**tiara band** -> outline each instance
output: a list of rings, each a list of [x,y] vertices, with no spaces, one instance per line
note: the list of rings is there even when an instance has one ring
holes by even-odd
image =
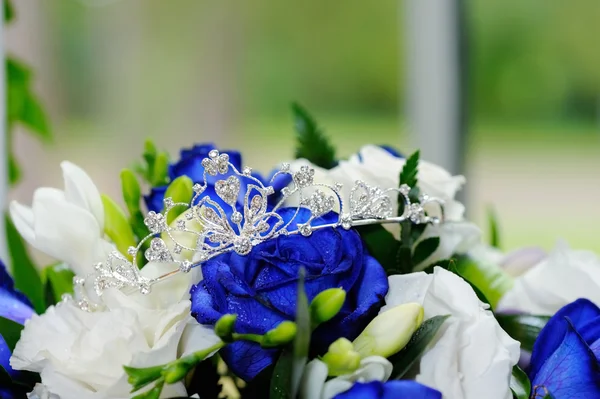
[[[410,221],[415,224],[440,223],[443,218],[443,201],[424,194],[420,195],[417,202],[412,202],[409,196],[411,189],[408,185],[392,188],[373,187],[361,181],[356,181],[350,192],[347,205],[341,194],[342,183],[328,184],[314,183],[315,170],[307,165],[294,172],[290,170],[290,164],[284,163],[271,179],[271,184],[281,175],[291,176],[291,184],[277,193],[271,185],[265,186],[261,181],[252,175],[252,169],[246,166],[240,173],[230,161],[227,154],[212,150],[202,162],[204,168],[203,183],[193,185],[194,196],[189,203],[175,202],[170,198],[164,198],[164,209],[161,213],[149,212],[143,222],[151,232],[134,247],[129,247],[130,260],[117,251],[113,251],[104,262],[96,264],[93,272],[86,276],[75,276],[73,280],[75,300],[80,308],[87,311],[93,311],[102,308],[100,298],[104,290],[114,287],[128,294],[136,292],[149,294],[152,286],[180,273],[185,273],[222,253],[233,252],[243,256],[249,254],[254,246],[280,236],[295,235],[309,236],[315,231],[327,228],[342,228],[347,230],[353,227]],[[149,240],[149,246],[143,254],[149,262],[163,262],[175,264],[179,267],[155,278],[143,277],[137,266],[137,260]],[[312,225],[316,219],[332,211],[337,211],[338,216],[336,222]],[[277,211],[293,202],[297,204],[292,217],[286,221]],[[438,203],[442,217],[428,216],[424,208],[427,203]],[[393,205],[398,198],[404,199],[403,215],[393,216]],[[181,214],[172,224],[167,223],[169,213],[177,208]],[[214,183],[214,195],[207,194],[209,176],[213,181],[219,176],[223,177]],[[307,220],[299,221],[300,209],[307,209],[310,215]],[[183,251],[192,254],[192,259],[179,259]],[[276,198],[276,204],[269,206],[269,198]],[[195,229],[188,227],[193,223],[201,227]],[[181,234],[186,235],[186,243],[182,242]],[[188,244],[192,237],[194,245]],[[241,195],[243,204],[238,204]]]

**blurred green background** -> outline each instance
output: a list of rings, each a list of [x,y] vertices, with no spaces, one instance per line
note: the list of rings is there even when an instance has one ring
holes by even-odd
[[[59,162],[66,158],[85,168],[103,191],[118,197],[118,171],[140,155],[144,138],[150,137],[173,154],[181,147],[204,141],[214,141],[224,147],[243,148],[246,163],[265,170],[293,155],[293,132],[288,104],[296,99],[313,112],[344,156],[350,154],[366,143],[388,143],[410,153],[409,136],[405,121],[405,17],[401,0],[325,2],[314,0],[293,3],[270,0],[237,1],[171,0],[16,0],[16,22],[7,30],[7,50],[32,66],[36,73],[36,89],[46,104],[56,138],[51,145],[43,145],[24,134],[16,134],[17,155],[24,165],[25,178],[12,196],[29,204],[34,188],[40,185],[61,186]],[[536,244],[550,249],[560,237],[576,248],[590,248],[600,252],[600,106],[600,3],[596,0],[479,0],[466,1],[468,43],[469,131],[467,166],[469,216],[485,228],[485,208],[492,204],[499,215],[504,249]]]

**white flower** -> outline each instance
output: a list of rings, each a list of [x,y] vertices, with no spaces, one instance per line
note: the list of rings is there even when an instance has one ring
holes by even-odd
[[[511,310],[517,310],[540,315],[552,315],[562,307],[580,298],[586,298],[600,306],[600,260],[597,255],[589,251],[571,250],[566,243],[560,242],[556,247],[547,257],[543,258],[538,254],[537,258],[532,257],[533,261],[538,260],[537,264],[529,269],[521,276],[516,278],[512,289],[503,296],[498,305],[498,309]]]
[[[68,264],[76,274],[84,275],[91,271],[94,264],[104,259],[105,255],[112,250],[112,245],[103,239],[104,221],[104,210],[101,198],[97,188],[89,177],[82,169],[71,163],[65,161],[61,163],[65,187],[64,191],[58,189],[45,187],[35,190],[31,208],[14,201],[10,205],[10,214],[19,233],[35,248],[51,256]]]
[[[38,383],[34,386],[34,387],[33,391],[27,394],[27,398],[30,399],[60,399],[57,395],[50,393],[45,385]]]
[[[450,315],[441,328],[436,338],[429,346],[420,361],[417,381],[441,391],[446,399],[508,399],[512,397],[509,385],[512,368],[519,360],[519,343],[511,338],[501,328],[492,314],[478,298],[471,287],[463,279],[444,269],[436,267],[432,275],[421,272],[403,275],[389,276],[389,291],[386,297],[386,305],[381,309],[381,313],[402,303],[417,302],[423,305],[425,313],[425,320],[437,315]]]
[[[446,223],[435,226],[429,224],[421,237],[420,241],[430,237],[440,237],[440,244],[437,250],[420,264],[417,269],[424,268],[439,260],[446,259],[455,253],[465,253],[480,240],[481,232],[474,224],[464,221],[464,206],[459,202],[455,200],[455,196],[465,182],[465,178],[461,176],[453,176],[441,167],[425,161],[420,161],[418,172],[419,186],[422,192],[445,201],[444,216]],[[342,198],[349,198],[350,192],[356,180],[361,180],[370,185],[382,188],[393,188],[399,186],[399,175],[407,160],[398,158],[378,146],[368,145],[361,148],[358,154],[353,155],[347,160],[343,160],[335,167],[329,170],[317,167],[302,159],[292,162],[292,170],[297,170],[303,165],[309,165],[315,169],[314,181],[319,183],[332,184],[338,182],[343,184],[342,193]],[[432,215],[439,215],[439,210],[435,204],[429,204],[426,210]],[[395,225],[385,225],[395,236],[399,238],[399,227]],[[397,212],[397,203],[392,200],[393,212]]]
[[[164,364],[193,351],[207,348],[219,341],[212,330],[198,324],[190,317],[190,302],[187,298],[190,278],[183,275],[156,285],[151,293],[145,296],[138,293],[128,296],[114,288],[106,290],[102,297],[106,310],[91,313],[80,310],[71,300],[50,308],[42,315],[36,315],[26,322],[22,335],[13,353],[11,364],[13,368],[39,372],[43,383],[49,391],[63,399],[129,398],[131,389],[122,366],[146,367]],[[153,277],[171,269],[174,265],[150,263],[140,272],[147,277]],[[183,383],[165,386],[161,397],[187,396]]]
[[[387,381],[392,372],[393,366],[388,360],[380,356],[370,356],[361,360],[359,369],[350,374],[340,376],[332,379],[326,382],[328,371],[327,365],[319,359],[315,359],[311,361],[306,365],[301,382],[299,395],[300,399],[330,399],[334,397],[338,394],[346,391],[352,387],[355,382]]]

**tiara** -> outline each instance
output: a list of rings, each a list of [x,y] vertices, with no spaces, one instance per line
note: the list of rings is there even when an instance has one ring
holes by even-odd
[[[159,213],[150,210],[143,221],[151,233],[127,250],[130,259],[117,251],[110,253],[105,261],[95,265],[93,274],[74,277],[74,298],[81,309],[90,311],[102,308],[100,298],[106,289],[115,288],[130,294],[136,292],[149,294],[153,285],[182,273],[187,273],[210,259],[228,252],[246,255],[257,245],[280,236],[296,235],[309,236],[315,231],[328,228],[348,229],[359,226],[398,223],[409,221],[416,224],[439,223],[443,220],[443,200],[423,194],[414,203],[410,197],[411,187],[405,184],[392,188],[373,187],[362,181],[355,182],[346,201],[342,196],[342,183],[324,184],[314,182],[315,169],[304,165],[292,172],[289,163],[284,163],[271,179],[270,184],[283,175],[292,180],[289,185],[278,192],[252,175],[252,169],[246,166],[240,173],[230,161],[228,154],[213,150],[201,161],[204,168],[203,183],[193,185],[194,196],[189,203],[175,202],[169,197],[164,199],[164,210]],[[171,271],[154,278],[143,277],[137,266],[138,257],[143,254],[148,262],[163,262],[177,266]],[[429,203],[438,203],[442,216],[427,216],[424,206]],[[337,211],[337,220],[330,223],[315,223],[319,218],[332,211]],[[293,203],[291,219],[286,220],[276,211]],[[399,198],[405,203],[400,216],[393,215],[393,205]],[[171,224],[167,223],[170,212],[176,210],[179,216]],[[208,190],[209,180],[215,184]],[[192,256],[181,256],[183,251]]]

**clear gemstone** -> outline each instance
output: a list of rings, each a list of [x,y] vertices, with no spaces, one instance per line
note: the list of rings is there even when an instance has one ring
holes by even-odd
[[[181,263],[180,267],[180,271],[184,272],[182,273],[187,273],[191,270],[192,266],[192,262],[188,261],[190,260],[185,260]]]
[[[174,203],[171,197],[167,197],[166,199],[165,197],[163,201],[165,206],[167,208],[173,207]]]
[[[285,187],[281,189],[281,193],[284,197],[289,195],[290,193],[290,189],[287,187]]]
[[[243,170],[243,174],[246,176],[250,176],[252,172],[252,168],[248,167],[245,167]]]
[[[129,248],[128,246],[127,253],[132,256],[136,254],[137,252],[137,248],[133,246],[130,246]]]
[[[186,229],[186,221],[184,220],[178,220],[176,224],[178,230],[183,231]]]
[[[341,218],[341,223],[343,229],[348,230],[352,227],[352,217],[351,215],[346,213],[347,214],[343,214]]]
[[[146,249],[145,256],[148,261],[164,262],[168,262],[172,261],[172,257],[165,243],[162,239],[158,238],[153,238],[150,245],[150,248]]]
[[[80,285],[80,286],[84,285],[85,281],[85,278],[77,276],[74,276],[73,279],[73,284],[76,285]]]
[[[182,248],[179,244],[175,244],[174,249],[173,247],[173,252],[176,254],[180,254],[182,252]]]
[[[240,189],[240,181],[236,176],[231,176],[226,180],[220,180],[216,182],[215,187],[215,191],[219,197],[229,205],[234,205],[236,204]]]
[[[209,150],[208,156],[213,159],[218,157],[219,155],[219,151],[215,149],[214,149],[210,151]]]
[[[201,185],[197,183],[193,185],[193,191],[199,194],[200,193],[204,191],[204,186]]]
[[[335,205],[335,200],[333,196],[326,196],[325,193],[317,189],[310,198],[306,200],[304,204],[309,208],[314,218],[315,217],[319,217],[332,210]]]
[[[283,172],[288,172],[290,169],[290,164],[288,163],[282,163],[281,165],[281,169],[279,169]]]
[[[149,284],[146,282],[141,282],[138,286],[138,288],[141,294],[146,295],[148,295],[151,291],[151,289],[150,284]]]
[[[164,215],[160,213],[155,213],[154,211],[150,211],[144,220],[144,223],[149,229],[152,233],[159,233],[166,229],[166,223]]]
[[[204,158],[202,161],[202,165],[207,173],[210,175],[214,176],[217,174],[218,170],[217,165],[213,160],[208,158]]]
[[[335,188],[338,192],[342,190],[343,186],[343,184],[338,182],[336,183],[335,184]]]
[[[241,222],[243,219],[243,217],[241,213],[236,211],[236,212],[233,213],[231,217],[231,221],[236,224]]]
[[[252,249],[252,244],[250,240],[248,238],[244,237],[238,237],[234,242],[234,251],[240,255],[247,255]]]
[[[229,156],[226,154],[221,154],[216,160],[219,173],[223,174],[227,173],[229,166]]]
[[[299,233],[306,237],[310,236],[312,233],[312,229],[310,225],[308,224],[304,224],[299,226]]]
[[[265,195],[272,195],[274,192],[274,188],[272,186],[268,186],[266,187],[265,188]]]
[[[311,168],[307,166],[302,166],[299,171],[294,174],[293,179],[297,187],[302,188],[309,186],[313,184],[313,179],[315,171]]]
[[[407,184],[402,184],[399,189],[400,192],[404,195],[408,195],[411,189],[410,186],[406,185]]]

